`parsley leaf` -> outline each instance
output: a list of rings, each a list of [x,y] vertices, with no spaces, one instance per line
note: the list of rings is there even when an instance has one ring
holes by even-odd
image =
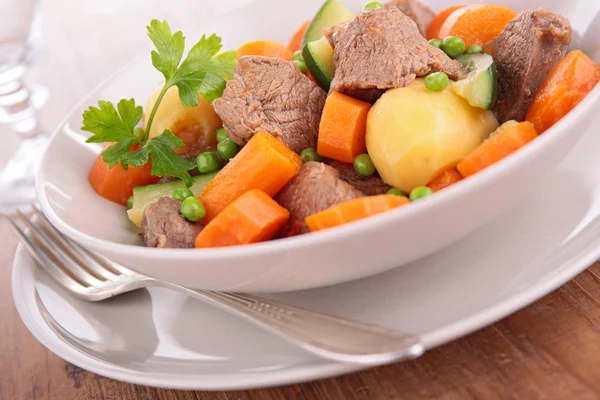
[[[123,155],[129,153],[132,143],[133,145],[134,139],[132,138],[128,138],[120,141],[112,145],[105,149],[102,153],[102,157],[103,161],[109,164],[109,168],[112,169],[116,164],[120,162]],[[127,164],[122,164],[122,167],[127,171]]]
[[[152,51],[152,62],[156,69],[160,71],[165,77],[168,81],[176,71],[182,58],[185,47],[185,39],[181,31],[176,32],[172,35],[170,27],[166,21],[160,21],[154,19],[147,28],[149,36],[158,51]]]
[[[185,159],[174,152],[173,148],[184,146],[184,142],[167,129],[163,134],[148,140],[144,146],[135,152],[129,152],[122,156],[121,163],[136,166],[140,166],[145,165],[149,160],[149,156],[152,160],[152,174],[156,176],[163,176],[167,174],[180,178],[188,187],[194,184],[188,171],[194,168],[195,164]]]
[[[141,119],[143,114],[143,107],[135,105],[135,99],[128,100],[124,99],[117,103],[117,110],[111,102],[99,100],[98,107],[91,106],[83,114],[83,130],[94,134],[85,141],[89,143],[118,142],[122,140],[132,138],[137,144],[139,141],[133,134],[134,129]]]
[[[219,53],[222,47],[222,40],[214,34],[208,37],[204,35],[190,50],[186,58],[182,61],[185,45],[185,38],[180,31],[172,33],[167,21],[152,20],[147,27],[148,35],[157,49],[151,52],[153,66],[165,77],[165,83],[148,117],[143,135],[136,135],[134,130],[141,120],[144,112],[142,106],[136,106],[134,99],[123,99],[115,105],[107,101],[98,101],[98,107],[91,106],[83,114],[83,129],[93,134],[86,142],[115,142],[103,151],[102,158],[112,168],[119,162],[125,170],[130,165],[137,167],[142,166],[152,160],[152,174],[158,176],[171,175],[179,178],[189,187],[193,182],[188,171],[194,168],[195,164],[176,154],[173,149],[185,144],[169,130],[165,130],[162,135],[149,139],[148,136],[157,110],[168,89],[173,86],[178,86],[181,103],[187,107],[196,106],[200,103],[200,95],[210,102],[221,96],[226,84],[226,80],[231,78],[237,61],[237,52],[233,51]],[[137,145],[137,150],[130,152],[132,145]]]
[[[211,102],[221,96],[226,84],[226,79],[231,79],[237,60],[237,51],[230,51],[216,55],[222,47],[221,39],[214,34],[210,36],[203,35],[199,42],[191,48],[186,58],[167,84],[172,85],[176,85],[179,89],[180,98],[182,102],[186,107],[195,106],[199,104],[199,92],[207,101]]]

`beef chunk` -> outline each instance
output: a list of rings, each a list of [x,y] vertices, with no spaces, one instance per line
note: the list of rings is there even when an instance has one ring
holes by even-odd
[[[523,121],[530,105],[539,87],[548,74],[565,55],[571,40],[571,25],[567,19],[543,9],[522,12],[510,23],[506,27],[493,43],[492,50],[495,60],[498,74],[499,86],[499,99],[494,111],[501,123],[511,120]]]
[[[335,28],[331,37],[334,44],[334,60],[336,67],[336,72],[330,89],[367,102],[374,102],[388,89],[407,86],[417,77],[423,77],[433,72],[444,71],[454,80],[462,79],[466,72],[460,63],[449,58],[443,51],[432,46],[421,34],[415,22],[396,8],[387,9],[370,9],[359,14],[347,26]]]
[[[298,153],[307,148],[316,147],[320,119],[327,94],[305,75],[291,62],[275,58],[256,56],[246,56],[240,58],[232,79],[228,81],[222,97],[213,102],[213,107],[222,120],[233,141],[243,146],[256,132],[265,131],[282,140],[289,148]]]
[[[148,205],[145,209],[142,220],[142,235],[147,247],[172,248],[193,248],[195,240],[202,229],[200,224],[191,222],[185,219],[179,212],[181,202],[168,197],[162,197],[157,201]]]
[[[340,24],[331,26],[324,29],[324,35],[327,39],[332,47],[333,48],[335,49],[335,42],[333,38],[334,35],[341,31],[346,27],[348,26],[349,22],[345,22]]]
[[[336,169],[340,174],[340,178],[368,196],[386,194],[392,187],[383,182],[377,173],[369,178],[365,178],[358,175],[354,169],[354,166],[350,164],[328,159],[323,161],[328,165]]]
[[[295,178],[275,196],[275,200],[290,212],[290,219],[279,233],[277,237],[285,237],[308,233],[309,229],[304,220],[309,216],[337,204],[364,196],[364,194],[340,178],[340,174],[336,169],[319,162],[308,162],[302,166]]]
[[[385,4],[385,8],[396,8],[405,14],[416,23],[422,35],[426,36],[427,28],[435,16],[435,12],[429,7],[416,0],[391,0]]]
[[[385,4],[385,8],[396,8],[405,14],[416,23],[421,34],[425,37],[427,28],[435,15],[434,11],[429,7],[416,0],[392,0]],[[335,34],[347,26],[350,22],[346,22],[341,24],[332,26],[324,29],[324,35],[328,40],[333,48],[335,48],[335,44],[333,38]]]

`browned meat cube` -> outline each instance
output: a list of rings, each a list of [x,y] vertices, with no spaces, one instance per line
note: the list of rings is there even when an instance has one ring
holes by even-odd
[[[498,73],[499,88],[498,101],[494,110],[501,123],[511,120],[523,121],[530,105],[539,87],[548,74],[565,55],[571,40],[571,26],[568,19],[543,9],[522,12],[510,23],[506,27],[493,43],[492,49]]]
[[[291,62],[280,59],[260,56],[246,56],[240,58],[232,79],[228,81],[222,97],[213,102],[213,107],[222,120],[225,128],[229,133],[232,140],[242,146],[256,133],[264,131],[282,140],[289,148],[298,153],[307,148],[316,147],[321,115],[327,94],[305,75]]]
[[[422,35],[426,37],[426,32],[429,25],[435,16],[435,12],[431,8],[417,0],[391,0],[385,4],[385,8],[397,8],[413,20],[417,25]]]
[[[290,219],[277,236],[286,237],[311,232],[305,222],[305,218],[337,204],[364,196],[364,194],[340,178],[340,174],[336,169],[319,162],[308,162],[302,166],[297,175],[287,186],[275,196],[275,200],[290,212]]]
[[[340,174],[340,178],[347,182],[363,193],[368,196],[386,194],[392,187],[383,182],[377,173],[371,177],[365,178],[357,174],[352,164],[327,159],[324,162],[328,165],[338,170]]]
[[[181,202],[168,197],[162,197],[157,201],[150,204],[145,208],[142,220],[142,236],[147,247],[170,248],[193,248],[195,240],[203,227],[198,223],[194,223],[189,221],[179,213]]]
[[[441,50],[429,44],[420,32],[415,22],[396,8],[387,9],[370,9],[359,14],[351,22],[326,31],[334,45],[334,60],[336,68],[335,76],[331,84],[331,91],[336,91],[367,102],[374,102],[388,89],[408,86],[416,77],[423,77],[433,72],[446,72],[454,81],[463,78],[466,72],[462,64],[450,58]]]

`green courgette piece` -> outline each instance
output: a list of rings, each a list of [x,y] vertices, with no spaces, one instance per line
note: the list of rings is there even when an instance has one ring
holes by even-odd
[[[335,74],[335,66],[333,60],[333,50],[327,39],[323,37],[319,40],[307,43],[303,49],[303,56],[308,69],[314,78],[325,91],[328,91],[332,80]]]
[[[471,54],[459,56],[456,60],[462,63],[470,71],[468,75],[465,79],[452,83],[450,89],[456,94],[464,98],[473,106],[486,110],[490,110],[496,104],[498,93],[498,87],[496,69],[492,56],[485,54]]]
[[[133,207],[127,211],[130,220],[140,228],[145,207],[162,197],[171,197],[176,188],[184,188],[185,184],[179,179],[174,181],[135,187],[133,193]],[[189,188],[197,197],[202,191],[215,176],[219,171],[192,177],[194,184]]]
[[[312,20],[307,30],[303,39],[303,46],[308,43],[321,39],[323,36],[323,29],[352,20],[355,16],[353,12],[341,2],[338,0],[327,0],[322,6]]]

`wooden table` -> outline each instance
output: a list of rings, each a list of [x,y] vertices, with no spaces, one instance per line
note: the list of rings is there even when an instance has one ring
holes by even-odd
[[[427,353],[419,360],[375,369],[343,377],[288,387],[244,392],[204,393],[168,391],[126,384],[97,376],[66,363],[39,344],[20,321],[12,301],[10,286],[11,265],[17,241],[4,221],[0,221],[0,400],[47,399],[117,400],[128,399],[386,399],[599,399],[600,392],[600,267],[598,263],[564,287],[535,304],[503,321],[463,339]],[[152,18],[166,19],[175,27],[183,25],[188,15],[180,10],[198,10],[197,15],[209,15],[248,0],[176,0],[161,2],[106,0],[101,1],[53,0],[45,2],[42,12],[45,22],[42,46],[29,76],[31,81],[40,83],[50,88],[51,100],[41,113],[43,123],[50,129],[57,125],[70,108],[109,73],[149,46],[143,27]],[[3,140],[0,150],[0,162],[11,153],[16,141],[0,128]]]
[[[19,318],[12,301],[10,283],[12,261],[17,242],[5,221],[0,221],[0,400],[51,399],[111,400],[132,399],[147,400],[162,399],[243,400],[316,399],[323,400],[382,399],[528,399],[600,399],[600,262],[562,288],[529,307],[498,323],[462,339],[429,352],[416,361],[396,364],[346,376],[287,387],[239,392],[187,392],[157,389],[128,384],[100,377],[67,363],[44,348],[28,331]]]

